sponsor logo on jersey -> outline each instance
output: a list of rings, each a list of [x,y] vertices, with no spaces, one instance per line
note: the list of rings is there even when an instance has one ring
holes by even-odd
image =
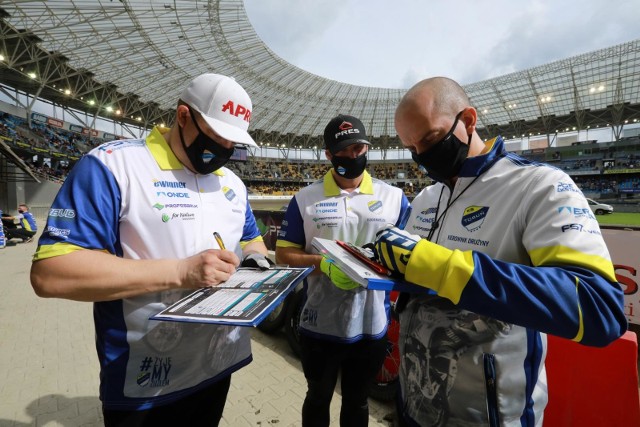
[[[337,216],[329,216],[325,217],[321,216],[319,217],[314,217],[311,219],[315,222],[322,220],[338,220],[342,218],[343,217]]]
[[[382,212],[382,208],[383,206],[382,201],[378,200],[373,200],[375,201],[370,201],[367,203],[369,211],[373,213],[378,213],[378,214]]]
[[[448,235],[447,240],[463,244],[467,244],[477,246],[483,247],[487,247],[488,246],[490,242],[488,240],[484,240],[471,238],[460,236],[452,235]]]
[[[233,202],[234,200],[237,201],[236,192],[235,194],[234,190],[228,187],[224,186],[222,189],[223,193],[228,200]]]
[[[167,387],[170,383],[169,374],[172,367],[171,357],[156,357],[146,356],[141,360],[140,371],[137,377],[137,384],[141,387],[148,387],[152,388],[159,387]]]
[[[425,224],[430,224],[434,222],[435,220],[435,215],[437,211],[436,208],[432,207],[430,208],[421,210],[415,217],[415,221],[418,222]],[[424,229],[419,227],[418,227],[417,229]]]
[[[52,208],[49,212],[48,216],[54,218],[68,219],[72,219],[76,217],[76,214],[75,210],[71,209],[56,209]]]
[[[559,182],[557,185],[557,191],[558,193],[570,191],[571,192],[581,193],[581,192],[573,183],[569,183]]]
[[[367,222],[376,222],[385,223],[387,222],[385,218],[367,218]]]
[[[306,323],[312,326],[317,326],[317,323],[318,313],[316,310],[305,308],[303,311],[301,321],[302,323]]]
[[[52,237],[60,237],[66,239],[69,235],[71,230],[67,229],[62,229],[55,227],[51,226],[47,226],[46,230],[45,228],[45,233],[47,233]]]
[[[428,233],[432,229],[429,227],[425,227],[417,225],[413,225],[410,227],[414,230],[415,230],[424,238]],[[422,232],[424,233],[419,233]]]
[[[173,220],[179,220],[186,221],[195,220],[196,217],[194,213],[186,212],[175,212],[171,213],[162,213],[161,218],[162,222],[166,223]]]
[[[176,198],[190,198],[190,197],[189,193],[183,192],[158,191],[155,195],[159,197]]]
[[[473,205],[475,206],[470,206],[465,209],[462,216],[461,223],[468,231],[472,232],[478,230],[482,225],[486,217],[489,207],[483,206],[477,206]]]
[[[338,202],[318,202],[314,204],[315,210],[315,214],[336,213],[338,212],[337,205],[338,207]]]
[[[584,217],[595,220],[596,219],[591,209],[587,208],[580,208],[569,206],[561,206],[557,208],[558,213],[563,214],[568,214],[572,215],[577,218]]]
[[[115,151],[131,146],[144,146],[146,141],[138,140],[117,140],[119,141],[109,142],[101,145],[97,150],[110,154]]]
[[[436,212],[436,208],[432,207],[425,210],[423,210],[419,213],[422,215],[426,215],[435,214]]]
[[[198,204],[180,203],[175,203],[167,204],[155,203],[152,207],[158,210],[161,210],[165,208],[198,208]]]
[[[186,188],[186,182],[172,181],[165,181],[154,179],[152,181],[154,185],[154,187],[171,188],[179,188],[183,189]]]
[[[571,224],[566,224],[561,226],[561,230],[563,233],[572,231],[583,232],[591,234],[601,235],[601,234],[600,230],[596,229],[588,229],[584,227],[584,225],[576,223],[569,223]]]
[[[175,204],[165,204],[164,207],[169,208],[196,208],[199,206],[196,204],[188,204],[179,203]]]

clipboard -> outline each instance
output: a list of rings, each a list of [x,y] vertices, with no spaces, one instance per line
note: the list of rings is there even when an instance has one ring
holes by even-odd
[[[206,323],[241,326],[256,326],[283,301],[286,296],[309,274],[313,271],[314,267],[302,268],[276,267],[266,270],[242,267],[237,270],[230,279],[216,286],[198,289],[149,318],[153,320],[200,323]]]
[[[356,246],[350,243],[339,240],[335,240],[338,245],[346,250],[360,261],[377,273],[380,274],[389,276],[391,273],[388,269],[374,260],[367,253],[364,249]]]

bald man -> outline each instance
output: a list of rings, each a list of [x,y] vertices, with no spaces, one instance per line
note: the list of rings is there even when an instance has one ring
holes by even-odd
[[[547,333],[569,338],[586,345],[604,346],[622,335],[628,326],[623,312],[623,293],[617,282],[609,254],[587,200],[569,176],[559,169],[530,161],[507,152],[500,136],[484,142],[477,133],[477,113],[461,86],[449,78],[437,77],[419,82],[405,94],[396,110],[395,127],[403,145],[435,183],[422,191],[412,203],[412,214],[404,230],[390,227],[377,233],[376,248],[384,265],[425,290],[401,298],[401,324],[400,417],[405,425],[434,426],[540,426],[547,401],[545,362]]]

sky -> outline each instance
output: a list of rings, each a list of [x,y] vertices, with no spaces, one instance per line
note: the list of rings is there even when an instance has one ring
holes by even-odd
[[[463,0],[459,1],[437,0],[245,0],[246,12],[259,37],[280,57],[305,70],[330,79],[357,85],[406,89],[423,78],[440,75],[450,77],[465,85],[608,47],[640,38],[640,0]]]

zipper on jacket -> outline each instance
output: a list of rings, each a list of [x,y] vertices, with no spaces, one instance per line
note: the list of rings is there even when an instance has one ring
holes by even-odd
[[[483,360],[487,401],[487,410],[489,426],[492,427],[498,427],[500,423],[497,396],[496,372],[495,365],[495,355],[486,353],[483,356]]]

